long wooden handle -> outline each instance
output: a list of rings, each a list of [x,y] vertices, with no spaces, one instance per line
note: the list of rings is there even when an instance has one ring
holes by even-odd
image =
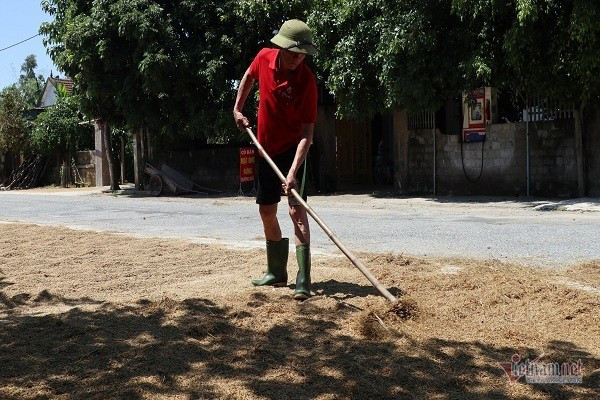
[[[382,295],[392,303],[395,305],[399,302],[378,280],[362,262],[343,244],[340,241],[337,237],[304,200],[296,190],[292,188],[291,193],[306,210],[310,216],[314,219],[328,236],[336,245],[348,258],[363,274],[380,293]],[[251,128],[247,127],[247,132],[260,152],[280,179],[282,183],[286,183],[286,179],[285,177],[258,141]]]

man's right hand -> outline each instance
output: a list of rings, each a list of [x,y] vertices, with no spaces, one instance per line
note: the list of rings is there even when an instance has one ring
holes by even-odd
[[[250,123],[248,119],[240,112],[242,111],[234,110],[233,113],[234,118],[237,126],[239,130],[244,131],[245,131],[246,127],[250,127]]]

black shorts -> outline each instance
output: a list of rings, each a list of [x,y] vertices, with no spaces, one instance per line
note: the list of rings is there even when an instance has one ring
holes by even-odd
[[[262,205],[272,205],[280,202],[282,194],[285,196],[282,186],[282,183],[266,160],[260,156],[258,166],[257,192],[256,203]],[[286,177],[295,157],[297,147],[294,147],[288,150],[271,158]],[[296,179],[298,186],[297,190],[302,196],[305,201],[307,200],[307,189],[305,183],[304,192],[301,194],[302,184],[302,180],[304,176],[304,163],[298,168]],[[288,201],[290,205],[299,205],[296,199],[290,194]]]

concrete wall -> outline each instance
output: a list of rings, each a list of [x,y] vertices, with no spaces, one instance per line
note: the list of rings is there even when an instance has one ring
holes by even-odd
[[[531,194],[535,196],[566,197],[574,197],[578,196],[577,173],[577,163],[575,153],[574,126],[573,120],[562,120],[553,122],[538,123],[531,123],[530,127],[533,128],[530,144],[531,148]]]
[[[238,191],[240,186],[239,181],[239,147],[217,146],[212,146],[205,149],[194,151],[161,153],[155,152],[154,156],[150,163],[153,167],[160,168],[164,162],[196,183],[202,186],[230,193],[234,193]],[[253,186],[252,184],[244,184],[243,188],[245,192],[249,192]],[[257,153],[257,162],[259,157]]]
[[[412,192],[419,193],[431,193],[433,190],[433,131],[429,129],[425,130],[413,131],[408,131],[408,186]]]
[[[481,161],[482,151],[482,143],[463,143],[464,170],[461,155],[461,144],[456,135],[443,135],[436,131],[437,193],[441,195],[489,195],[526,196],[526,123],[509,123],[490,126],[483,147],[483,170]],[[573,119],[559,121],[530,123],[530,161],[531,175],[530,194],[534,196],[563,197],[572,197],[577,195],[577,173],[574,144],[574,130]],[[431,193],[433,188],[433,130],[408,131],[407,179],[408,189],[402,193]],[[481,172],[481,178],[475,183]]]
[[[94,151],[90,150],[85,151],[80,151],[76,153],[76,166],[83,181],[91,186],[95,186],[95,174]],[[56,154],[52,154],[45,162],[45,169],[44,174],[41,178],[39,184],[43,186],[50,184],[60,184],[60,164]],[[4,153],[0,153],[0,183],[6,179],[8,174],[7,165],[4,164],[10,164],[10,159]]]

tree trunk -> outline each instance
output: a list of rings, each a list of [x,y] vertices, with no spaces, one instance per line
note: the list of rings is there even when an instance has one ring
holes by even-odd
[[[148,161],[153,159],[153,152],[154,150],[152,145],[149,139],[150,135],[149,128],[146,128],[145,131],[145,160]]]
[[[123,135],[121,138],[121,155],[120,172],[121,184],[125,184],[125,141]]]
[[[56,150],[55,155],[56,166],[56,170],[58,174],[58,179],[56,179],[56,174],[54,177],[54,183],[57,185],[61,185],[61,162],[60,151]]]
[[[63,157],[63,160],[60,169],[60,186],[65,189],[68,185],[68,166],[66,161]]]
[[[13,173],[16,169],[17,167],[15,161],[16,156],[15,156],[13,152],[12,151],[8,154],[10,154],[11,166],[10,174],[9,175]]]
[[[580,109],[574,111],[575,127],[575,149],[577,165],[578,197],[584,197],[586,193],[585,190],[584,158],[583,151],[583,112],[585,107],[585,103],[582,103],[579,108]]]
[[[143,190],[143,181],[144,167],[145,167],[142,148],[143,129],[138,129],[133,134],[134,172],[135,190]]]
[[[111,143],[111,132],[109,124],[102,121],[101,125],[103,141],[107,157],[109,168],[110,186],[110,190],[119,190],[118,178],[117,165],[112,148]]]

